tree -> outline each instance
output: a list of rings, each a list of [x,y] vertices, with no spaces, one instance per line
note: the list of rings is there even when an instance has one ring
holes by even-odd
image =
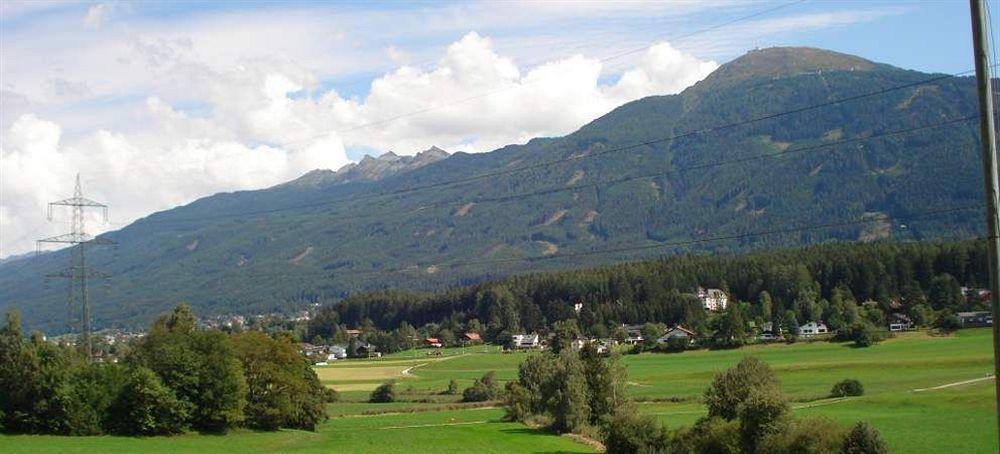
[[[651,416],[627,412],[617,412],[608,425],[607,433],[604,442],[607,454],[623,454],[642,453],[655,454],[669,452],[670,438],[666,429]]]
[[[565,350],[558,357],[557,366],[552,380],[554,393],[550,394],[552,402],[549,411],[553,417],[552,430],[561,433],[574,431],[586,425],[590,419],[590,414],[588,390],[584,366],[576,353],[570,350]]]
[[[815,417],[790,421],[781,431],[768,434],[757,444],[757,452],[772,454],[830,453],[840,452],[847,430],[838,424],[826,418],[820,417]]]
[[[959,309],[964,301],[964,297],[961,292],[961,287],[957,280],[951,275],[947,273],[943,273],[934,277],[931,281],[929,290],[927,295],[932,307],[936,310],[946,309],[947,308],[952,310]]]
[[[159,318],[152,326],[148,334],[137,343],[128,360],[131,364],[148,368],[157,374],[165,385],[175,392],[177,398],[190,405],[189,421],[192,427],[198,430],[212,432],[222,432],[243,421],[243,408],[246,402],[246,386],[241,364],[227,335],[218,331],[194,331],[190,310],[183,304],[177,307],[172,314]]]
[[[778,381],[773,372],[767,364],[754,357],[744,357],[738,364],[721,373],[716,374],[711,385],[705,393],[705,400],[709,417],[720,417],[727,420],[735,420],[739,415],[740,406],[748,397],[753,389],[778,389]]]
[[[876,429],[863,422],[858,422],[852,428],[844,440],[841,451],[844,454],[883,454],[888,452],[886,445],[881,439]]]
[[[762,317],[765,321],[773,321],[773,301],[770,294],[766,290],[760,292],[758,296],[758,304],[760,313]]]
[[[500,397],[500,386],[496,380],[496,373],[493,371],[489,371],[480,378],[475,380],[472,386],[463,390],[463,402],[480,402],[494,400]]]
[[[572,342],[582,336],[581,332],[575,319],[566,319],[554,323],[553,326],[554,337],[550,345],[552,353],[557,354],[564,350],[572,348]]]
[[[745,399],[740,403],[737,410],[740,423],[740,429],[741,443],[745,452],[751,453],[757,451],[757,446],[762,438],[770,434],[778,432],[787,424],[786,416],[790,409],[786,399],[777,387],[761,386],[751,388]]]
[[[795,337],[799,336],[800,326],[797,317],[794,311],[788,310],[783,317],[782,326],[784,329],[790,336]]]
[[[370,395],[369,402],[374,403],[389,403],[394,402],[396,397],[395,388],[395,381],[388,381],[377,387]]]
[[[642,326],[641,331],[642,339],[642,345],[644,349],[649,350],[653,349],[657,344],[657,340],[661,337],[664,331],[662,327],[653,323],[647,323]]]
[[[190,405],[178,399],[170,389],[162,383],[154,372],[146,368],[139,366],[130,369],[127,380],[120,393],[111,404],[108,411],[107,430],[112,433],[127,435],[159,435],[179,433],[185,430],[188,413],[191,409]]]
[[[273,430],[283,427],[310,430],[314,430],[317,423],[325,419],[325,392],[315,373],[287,337],[272,339],[257,331],[249,331],[232,336],[233,344],[244,371],[247,387],[245,414],[247,426],[258,429]]]
[[[936,318],[933,324],[933,327],[944,333],[951,333],[961,328],[961,322],[955,314],[949,310],[944,310]]]
[[[453,395],[458,394],[458,386],[459,386],[457,381],[453,379],[452,378],[449,382],[448,386],[444,394],[449,395]]]
[[[839,333],[839,337],[853,341],[855,347],[864,348],[880,343],[883,337],[882,332],[868,321],[858,321]]]
[[[737,307],[733,306],[728,309],[713,320],[712,327],[714,331],[712,341],[714,347],[721,348],[735,348],[745,344],[747,336],[745,323],[740,312]]]
[[[608,418],[627,407],[628,401],[627,383],[625,370],[618,362],[617,356],[605,357],[599,354],[596,347],[590,343],[586,343],[578,354],[583,364],[588,391],[588,405],[590,409],[591,423],[597,425],[605,423]]]

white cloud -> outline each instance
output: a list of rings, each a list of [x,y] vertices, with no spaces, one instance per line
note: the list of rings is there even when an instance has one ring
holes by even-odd
[[[481,152],[534,137],[563,135],[621,104],[647,95],[675,93],[707,75],[718,64],[703,57],[708,52],[747,45],[741,31],[685,41],[682,48],[663,42],[612,63],[601,58],[647,44],[652,37],[687,28],[686,15],[720,4],[699,2],[559,5],[541,3],[429,5],[392,11],[344,8],[288,8],[191,14],[179,19],[143,17],[126,4],[50,4],[42,8],[26,3],[2,2],[0,20],[9,20],[0,55],[19,64],[0,65],[0,128],[3,181],[0,205],[0,256],[31,250],[33,238],[60,232],[66,225],[45,223],[45,203],[71,194],[73,174],[82,172],[87,193],[111,205],[113,220],[124,222],[219,191],[265,187],[285,181],[314,168],[336,168],[348,162],[345,148],[391,150],[407,155],[435,144],[451,150]],[[800,17],[764,22],[755,35],[840,26],[866,19],[848,14]],[[367,91],[330,90],[330,80],[378,73]]]
[[[104,23],[111,11],[112,7],[109,3],[99,3],[89,7],[84,17],[84,25],[89,28],[99,28]]]
[[[316,86],[317,76],[293,62],[259,58],[220,72],[177,49],[187,45],[160,42],[152,60],[171,73],[178,90],[186,86],[189,95],[203,101],[210,114],[199,117],[180,111],[158,96],[147,97],[142,113],[147,126],[126,134],[105,128],[64,143],[59,125],[27,114],[18,118],[4,135],[2,152],[4,165],[3,237],[0,241],[5,255],[30,249],[34,232],[49,228],[40,214],[48,201],[70,194],[73,173],[82,172],[92,197],[109,203],[115,220],[130,221],[156,210],[169,208],[215,192],[266,187],[292,179],[314,168],[336,169],[349,162],[344,145],[410,154],[436,144],[454,150],[485,151],[533,137],[565,134],[622,103],[651,94],[675,93],[705,76],[718,65],[681,52],[664,42],[650,48],[617,84],[601,85],[602,62],[578,55],[523,69],[494,51],[491,40],[471,32],[449,46],[435,68],[426,71],[403,66],[373,81],[369,95],[362,99],[344,99],[333,90],[314,97],[291,96]],[[423,110],[421,114],[396,118],[401,113]],[[95,226],[95,233],[110,227]]]

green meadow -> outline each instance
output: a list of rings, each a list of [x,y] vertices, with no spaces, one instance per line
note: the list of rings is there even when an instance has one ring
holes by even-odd
[[[944,338],[917,332],[902,334],[873,347],[858,349],[842,344],[824,342],[765,345],[725,351],[693,351],[677,354],[649,354],[621,356],[628,373],[629,388],[641,411],[654,415],[669,428],[690,424],[706,413],[699,399],[715,373],[735,364],[744,355],[754,355],[769,363],[777,373],[797,415],[825,417],[846,424],[864,419],[879,429],[893,452],[931,452],[998,453],[992,373],[992,338],[989,329],[971,329]],[[444,349],[441,356],[431,356],[423,349],[399,353],[376,360],[349,360],[316,369],[325,384],[341,392],[342,401],[329,406],[330,419],[314,433],[298,431],[260,432],[241,431],[224,435],[188,435],[160,438],[23,436],[0,436],[0,452],[156,452],[160,451],[283,452],[425,452],[470,449],[483,452],[591,452],[590,446],[502,420],[501,408],[462,408],[458,396],[443,394],[450,380],[457,380],[460,390],[487,371],[496,371],[500,379],[515,379],[518,365],[529,353],[498,354],[494,348],[473,347]],[[833,382],[852,377],[863,382],[866,392],[862,397],[831,399],[826,397]],[[399,402],[378,405],[365,402],[370,389],[389,379],[396,380]]]

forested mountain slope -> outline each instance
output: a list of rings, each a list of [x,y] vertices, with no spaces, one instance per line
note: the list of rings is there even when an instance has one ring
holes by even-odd
[[[974,79],[919,73],[819,49],[777,48],[754,51],[727,64],[701,82],[677,95],[648,97],[622,106],[564,137],[540,139],[482,154],[458,153],[376,179],[323,180],[206,197],[189,205],[151,215],[107,236],[119,246],[90,252],[87,259],[114,277],[93,287],[95,326],[143,324],[181,299],[190,302],[200,314],[286,310],[342,297],[355,291],[394,288],[432,290],[530,270],[580,267],[683,251],[718,252],[771,248],[839,240],[914,239],[965,237],[978,233],[982,217],[978,210],[942,211],[982,204]],[[65,287],[61,281],[47,282],[41,277],[66,265],[65,251],[0,265],[0,306],[18,306],[27,325],[50,330],[64,328]],[[749,123],[745,120],[796,111]]]

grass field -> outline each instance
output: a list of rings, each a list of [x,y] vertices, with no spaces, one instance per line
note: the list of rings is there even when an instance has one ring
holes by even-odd
[[[625,355],[622,360],[628,370],[630,393],[639,401],[639,410],[654,415],[670,428],[690,424],[706,413],[699,399],[714,374],[736,363],[745,355],[755,355],[773,366],[798,416],[821,416],[847,424],[863,419],[878,427],[893,452],[915,453],[928,452],[998,453],[992,378],[936,389],[931,388],[985,378],[992,370],[992,339],[989,329],[973,329],[948,337],[935,337],[922,333],[907,333],[865,350],[824,342],[758,346],[730,351],[695,351],[678,354]],[[271,433],[241,432],[225,436],[189,435],[168,438],[0,436],[0,452],[155,452],[159,451],[288,452],[422,452],[470,449],[486,452],[587,452],[589,448],[572,440],[539,432],[518,424],[501,422],[502,409],[455,409],[458,396],[441,394],[453,378],[464,388],[489,369],[497,372],[499,379],[515,379],[518,365],[529,353],[498,354],[477,349],[446,349],[440,357],[426,355],[426,350],[403,352],[377,360],[349,360],[316,369],[323,383],[341,391],[344,402],[330,405],[331,418],[315,432],[285,431]],[[364,402],[370,390],[387,379],[396,379],[402,403],[372,404]],[[859,378],[866,388],[865,396],[843,399],[824,398],[833,383],[845,378]]]

